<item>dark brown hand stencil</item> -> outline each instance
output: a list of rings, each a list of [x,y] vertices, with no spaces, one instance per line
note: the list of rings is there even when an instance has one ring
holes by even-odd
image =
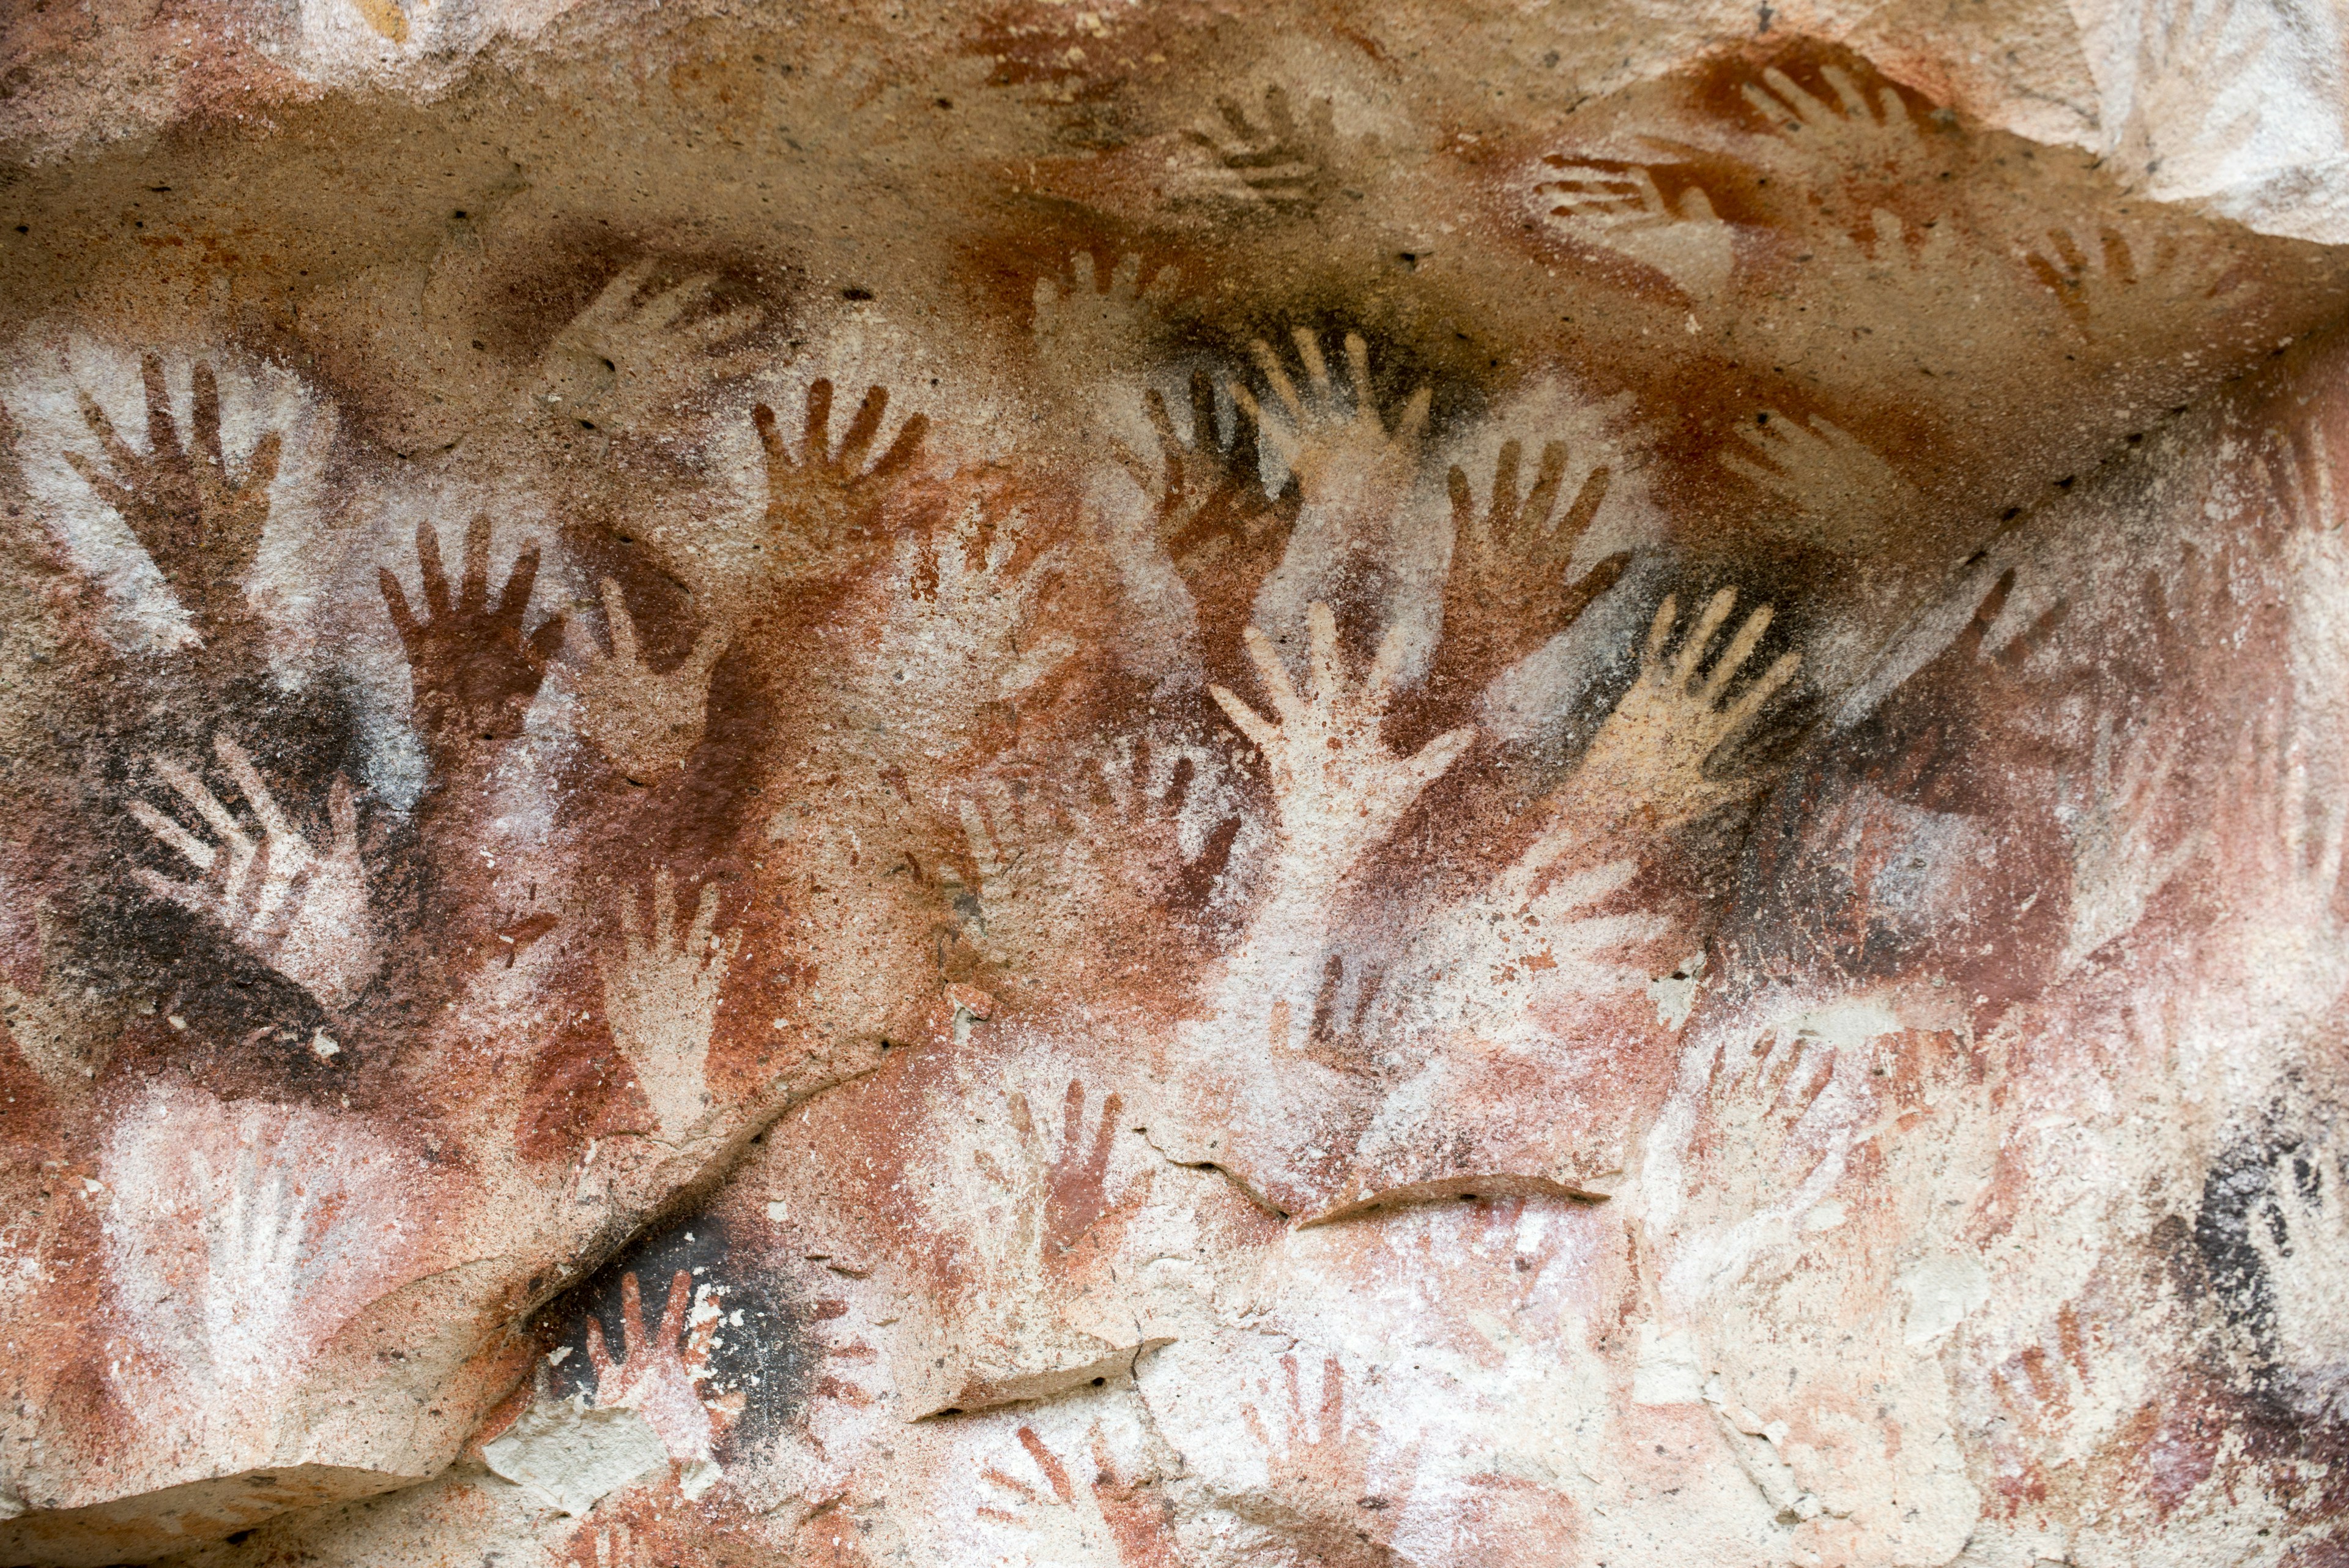
[[[150,451],[140,454],[119,437],[104,410],[85,393],[79,401],[82,418],[106,453],[104,468],[77,452],[65,452],[66,460],[106,504],[116,511],[175,592],[208,644],[242,640],[254,631],[242,587],[259,548],[279,461],[281,440],[274,431],[262,437],[247,459],[243,475],[233,483],[222,451],[218,389],[212,369],[200,363],[193,370],[192,442],[183,441],[173,417],[160,358],[150,353],[142,363]]]
[[[791,576],[832,576],[854,566],[847,554],[857,543],[871,544],[877,512],[900,477],[918,459],[928,420],[918,412],[906,420],[893,442],[869,469],[864,466],[885,414],[890,394],[885,387],[871,386],[835,452],[829,447],[829,425],[833,389],[828,379],[819,379],[809,387],[802,451],[795,458],[784,443],[773,410],[761,402],[752,410],[753,421],[764,448],[769,502],[765,515],[768,535]]]
[[[417,548],[429,620],[418,620],[396,576],[386,567],[378,571],[381,590],[409,660],[414,688],[413,712],[437,773],[452,773],[516,737],[564,636],[564,617],[551,617],[525,637],[523,624],[541,559],[536,541],[526,541],[494,606],[490,602],[488,587],[491,523],[483,514],[473,519],[466,534],[463,576],[453,601],[440,558],[437,531],[429,521],[418,524]]]

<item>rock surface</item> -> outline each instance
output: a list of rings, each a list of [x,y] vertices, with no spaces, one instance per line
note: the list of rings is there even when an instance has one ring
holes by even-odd
[[[763,0],[44,0],[0,23],[0,1564],[2328,1564],[2349,1547],[2349,15],[2277,0],[1990,4],[790,6]]]

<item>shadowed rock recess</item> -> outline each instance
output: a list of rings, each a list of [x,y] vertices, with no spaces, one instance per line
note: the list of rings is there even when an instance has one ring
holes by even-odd
[[[2349,1557],[2349,17],[2330,0],[15,0],[0,12],[0,1566],[1483,1568],[2323,1568]]]

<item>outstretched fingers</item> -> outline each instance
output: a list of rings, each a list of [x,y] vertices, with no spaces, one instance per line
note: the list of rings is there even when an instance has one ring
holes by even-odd
[[[1740,733],[1770,699],[1790,681],[1800,667],[1801,655],[1791,652],[1782,656],[1726,710],[1722,718],[1721,741],[1723,744]]]
[[[1067,1468],[1042,1440],[1031,1427],[1023,1426],[1018,1429],[1017,1438],[1050,1486],[1055,1496],[1065,1505],[1074,1500],[1074,1490]]]
[[[867,479],[882,479],[897,473],[911,466],[919,457],[929,422],[926,414],[917,412],[906,419],[890,446],[866,474]]]
[[[408,604],[401,586],[396,575],[388,568],[378,566],[378,586],[390,618],[411,662],[419,656],[422,628]]]
[[[654,906],[651,942],[656,950],[665,951],[676,935],[676,899],[673,876],[666,867],[656,871],[654,888]]]
[[[79,411],[85,424],[98,441],[109,463],[120,473],[135,472],[142,462],[141,457],[121,439],[105,410],[88,392],[77,388]],[[69,462],[80,454],[70,454]]]
[[[495,614],[498,618],[519,624],[527,608],[541,565],[541,550],[536,539],[526,540],[515,561],[501,594]],[[470,584],[473,567],[469,542],[468,579]],[[482,558],[482,571],[486,576],[486,547]]]
[[[1653,618],[1643,647],[1641,660],[1643,674],[1661,676],[1663,653],[1677,616],[1676,596],[1668,592]]]
[[[334,852],[337,857],[355,859],[358,854],[357,820],[355,792],[347,776],[338,773],[331,783],[329,793],[329,819],[335,840]]]
[[[528,607],[541,566],[541,547],[535,539],[525,539],[500,596],[493,616],[518,628]],[[471,587],[476,565],[471,539],[469,535],[467,571],[468,593]],[[482,544],[479,566],[485,582],[487,568],[487,543]],[[479,524],[485,541],[487,532],[485,517]],[[560,625],[560,618],[551,624]],[[480,608],[480,598],[473,602]]]
[[[1342,690],[1343,677],[1339,662],[1338,628],[1334,613],[1327,603],[1316,600],[1309,607],[1309,692],[1313,702],[1326,704],[1335,701]]]
[[[216,902],[203,886],[179,881],[141,865],[131,867],[131,876],[136,882],[152,895],[175,903],[191,914],[205,917],[217,911]]]
[[[416,547],[426,608],[436,620],[451,613],[453,607],[449,582],[442,563],[437,528],[429,520],[419,520],[417,526]]]
[[[648,1345],[644,1322],[640,1283],[635,1271],[629,1271],[622,1275],[622,1314],[624,1336],[624,1353],[632,1364]]]
[[[476,514],[469,523],[465,537],[461,576],[455,607],[462,614],[478,613],[486,607],[489,595],[488,578],[492,531],[490,517],[484,513]]]
[[[1478,531],[1474,496],[1467,476],[1458,465],[1453,465],[1447,472],[1447,491],[1454,516],[1455,541],[1466,542]],[[1489,535],[1489,527],[1483,531]],[[1455,543],[1455,552],[1460,545]]]
[[[136,493],[129,486],[118,482],[80,452],[68,450],[62,453],[63,459],[108,507],[127,515],[136,501]]]
[[[1227,389],[1242,418],[1243,430],[1253,428],[1270,440],[1284,462],[1293,465],[1299,451],[1299,444],[1291,428],[1280,422],[1266,421],[1262,408],[1246,384],[1236,379],[1227,383]]]
[[[698,898],[694,919],[685,940],[684,950],[688,955],[705,956],[712,950],[712,937],[719,903],[719,888],[714,883],[704,886]]]
[[[1409,766],[1411,777],[1423,786],[1444,775],[1475,742],[1479,732],[1475,724],[1467,724],[1443,733],[1428,742],[1412,759]]]
[[[1633,557],[1630,551],[1621,551],[1604,558],[1580,578],[1570,585],[1559,601],[1556,625],[1561,628],[1571,625],[1601,596],[1613,587],[1628,568]]]
[[[1233,724],[1260,751],[1269,753],[1278,740],[1279,727],[1259,715],[1246,702],[1226,688],[1210,683],[1209,693]]]
[[[1292,421],[1302,423],[1306,417],[1305,404],[1292,379],[1268,343],[1260,338],[1250,343],[1250,352],[1277,398]]]
[[[717,662],[730,645],[734,628],[721,620],[719,625],[709,628],[698,636],[683,666],[696,681],[706,680]]]
[[[707,300],[714,291],[716,281],[711,275],[701,274],[690,276],[675,286],[656,296],[643,306],[639,314],[648,324],[664,328],[670,327],[689,310]]]
[[[1709,707],[1741,669],[1770,625],[1774,614],[1772,607],[1765,605],[1755,610],[1746,620],[1714,665],[1702,690],[1701,701]]]
[[[248,457],[244,473],[238,484],[239,491],[258,490],[265,492],[274,484],[278,471],[282,451],[282,438],[280,432],[272,430],[261,437]]]
[[[1675,690],[1685,690],[1693,678],[1716,633],[1734,607],[1735,589],[1725,587],[1717,591],[1707,603],[1695,626],[1682,643],[1672,667],[1670,679]]]
[[[1513,521],[1520,530],[1540,530],[1548,523],[1563,484],[1568,464],[1568,450],[1564,441],[1553,441],[1544,443],[1533,487],[1525,497],[1522,509],[1516,512]],[[1576,531],[1561,526],[1551,536],[1570,546]]]
[[[224,732],[215,735],[215,752],[270,838],[289,837],[294,832],[246,752]]]
[[[1819,117],[1831,112],[1824,100],[1798,85],[1782,69],[1772,66],[1764,71],[1764,79],[1797,119],[1807,125]]]
[[[828,378],[818,378],[809,387],[806,397],[801,462],[820,464],[829,462],[829,421],[834,387]]]
[[[1270,698],[1277,715],[1284,723],[1302,718],[1305,707],[1269,639],[1258,628],[1250,626],[1243,631],[1243,643]]]
[[[1873,120],[1878,117],[1870,111],[1869,105],[1847,73],[1835,66],[1822,67],[1822,76],[1835,92],[1847,119],[1857,120]]]
[[[192,451],[199,462],[209,466],[203,472],[223,489],[227,483],[221,433],[221,407],[216,378],[211,366],[201,362],[194,367],[191,376],[192,408],[191,418]]]
[[[171,413],[169,393],[160,357],[150,353],[142,358],[142,377],[150,457],[159,460],[181,455],[181,444]]]
[[[1392,443],[1398,447],[1407,447],[1417,440],[1424,427],[1432,406],[1432,388],[1423,383],[1414,390],[1391,433]]]
[[[523,643],[525,662],[533,673],[542,676],[563,647],[567,618],[556,614],[543,622]],[[535,566],[535,554],[533,550],[532,565]]]
[[[690,1271],[681,1266],[675,1272],[669,1285],[657,1344],[665,1348],[676,1346],[681,1339],[693,1293]]]
[[[131,815],[159,840],[201,871],[209,871],[216,862],[218,852],[214,846],[197,838],[177,821],[144,800],[134,797],[128,805]]]
[[[1522,459],[1522,442],[1512,439],[1504,442],[1497,457],[1487,514],[1495,536],[1505,536],[1513,533],[1520,513],[1520,499],[1517,485]]]
[[[792,461],[778,430],[776,417],[771,407],[763,401],[754,405],[751,410],[751,421],[763,450],[771,481],[774,472],[792,467]]]
[[[1364,702],[1372,713],[1382,712],[1392,698],[1394,682],[1410,650],[1410,636],[1405,625],[1398,620],[1387,628],[1374,654],[1364,681]]]
[[[843,437],[833,464],[843,472],[853,474],[858,470],[880,427],[889,401],[889,392],[885,387],[875,385],[869,388]]]
[[[1322,1388],[1319,1410],[1318,1435],[1319,1443],[1327,1445],[1340,1442],[1343,1437],[1344,1400],[1344,1375],[1340,1362],[1334,1357],[1324,1357]]]
[[[1593,522],[1608,493],[1611,481],[1611,467],[1602,464],[1594,468],[1583,483],[1567,514],[1554,535],[1568,556]]]
[[[243,840],[245,836],[233,815],[202,782],[187,767],[171,759],[158,757],[154,763],[157,773],[198,812],[222,838],[233,843]]]
[[[613,277],[577,319],[575,326],[588,327],[609,327],[625,317],[636,297],[651,277],[654,265],[648,261],[639,261],[626,267]]]

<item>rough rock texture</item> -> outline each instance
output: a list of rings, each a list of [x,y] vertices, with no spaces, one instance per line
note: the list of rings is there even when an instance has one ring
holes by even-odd
[[[1255,1565],[2331,1564],[2349,1552],[2349,16],[2320,0],[1148,4],[802,7],[774,0],[18,0],[0,28],[0,1563]]]

